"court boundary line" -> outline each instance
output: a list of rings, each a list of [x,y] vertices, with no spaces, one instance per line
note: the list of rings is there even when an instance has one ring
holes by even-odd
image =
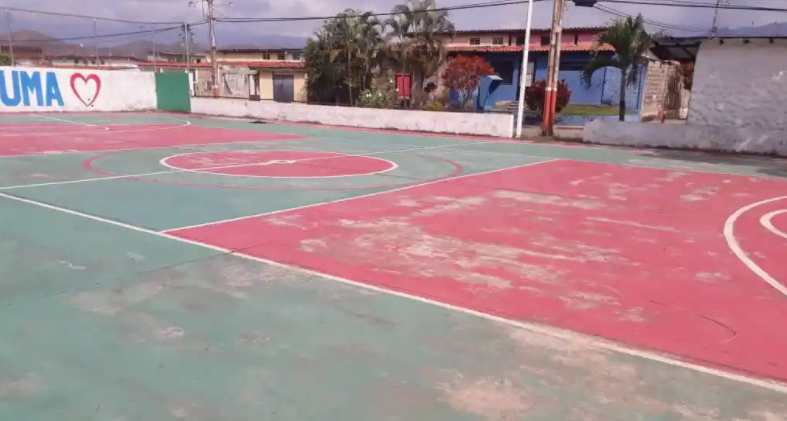
[[[595,348],[656,362],[758,387],[781,393],[787,394],[787,384],[779,381],[754,377],[685,361],[676,356],[671,356],[665,353],[632,348],[620,343],[574,331],[536,323],[517,321],[419,296],[371,285],[341,277],[250,255],[206,243],[179,237],[169,234],[53,205],[0,192],[0,197],[19,202],[128,229],[134,231],[209,249],[225,254],[229,254],[268,265],[356,287],[402,298],[458,312],[527,331],[571,342],[580,340]],[[420,184],[391,191],[374,193],[378,195],[434,183],[510,170],[557,161],[553,160],[527,164],[484,172],[459,176]]]
[[[157,175],[182,173],[195,172],[191,170],[179,169],[181,170],[172,170],[123,175],[87,178],[76,180],[71,180],[29,184],[0,187],[0,191],[60,185],[74,184],[107,180],[111,180],[152,176]],[[453,144],[434,146],[427,146],[404,149],[390,150],[371,152],[367,154],[348,154],[326,157],[322,157],[300,160],[303,161],[316,160],[336,158],[352,156],[366,157],[375,155],[400,153],[432,149],[449,148],[464,145],[464,144]],[[202,171],[206,170],[227,168],[253,166],[257,166],[261,163],[249,163],[203,168]],[[519,155],[524,158],[530,158],[545,159],[542,157]],[[203,175],[230,176],[225,174],[221,174],[202,173]],[[225,152],[223,151],[204,151],[207,152]],[[301,139],[294,139],[291,141],[297,141]],[[268,141],[259,141],[262,142],[270,142]]]
[[[739,218],[749,211],[762,205],[783,200],[787,200],[787,196],[781,196],[763,200],[741,207],[728,217],[724,224],[723,235],[729,248],[742,263],[751,271],[787,298],[787,286],[782,284],[768,273],[752,260],[740,245],[735,237],[734,232],[735,224]],[[770,230],[768,226],[763,221],[770,221],[763,216],[759,219],[762,226]],[[782,213],[787,211],[787,209],[777,211]],[[772,232],[778,235],[778,233]]]

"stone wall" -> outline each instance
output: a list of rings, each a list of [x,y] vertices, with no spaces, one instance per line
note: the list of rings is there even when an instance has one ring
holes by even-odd
[[[689,123],[698,125],[743,127],[764,130],[787,130],[787,66],[787,39],[774,39],[772,44],[768,39],[753,39],[746,43],[742,40],[734,39],[725,39],[722,45],[719,40],[706,41],[700,47],[695,68],[694,80],[688,118]]]

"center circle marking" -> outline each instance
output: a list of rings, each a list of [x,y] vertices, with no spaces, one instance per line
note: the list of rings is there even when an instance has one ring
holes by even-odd
[[[347,177],[385,173],[397,168],[397,164],[391,161],[374,157],[327,152],[272,150],[233,150],[229,151],[187,153],[170,156],[160,160],[160,165],[180,171],[231,176],[274,178],[328,178]]]

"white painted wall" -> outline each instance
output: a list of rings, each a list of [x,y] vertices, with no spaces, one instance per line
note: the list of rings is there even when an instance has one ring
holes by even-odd
[[[394,110],[279,103],[268,101],[250,101],[239,99],[194,98],[191,104],[192,113],[236,117],[249,117],[267,120],[316,123],[330,125],[383,129],[388,129],[502,137],[512,137],[513,116],[509,114],[490,114]]]
[[[710,40],[703,43],[700,48],[695,66],[695,73],[688,118],[689,123],[702,125],[743,127],[767,130],[787,130],[787,40],[775,39],[772,45],[768,39],[755,39],[744,45],[742,40],[726,39],[721,46],[718,40]]]
[[[157,105],[155,78],[153,73],[133,71],[105,71],[40,68],[0,67],[0,112],[61,112],[154,110]]]
[[[586,123],[583,128],[582,138],[584,142],[609,145],[664,148],[696,149],[708,151],[741,152],[756,154],[787,156],[787,131],[746,127],[716,126],[685,124],[636,123],[605,120],[595,120]]]

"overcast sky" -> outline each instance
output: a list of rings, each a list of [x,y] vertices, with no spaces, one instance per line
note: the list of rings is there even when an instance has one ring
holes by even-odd
[[[198,3],[190,5],[188,0],[4,0],[4,6],[145,21],[194,21],[201,18],[202,10]],[[215,0],[221,4],[220,16],[239,17],[325,16],[337,13],[347,8],[356,8],[381,12],[389,11],[399,1],[395,0],[231,0]],[[713,17],[713,9],[684,8],[603,3],[607,7],[628,14],[641,13],[649,20],[700,31],[710,29]],[[318,26],[320,22],[291,22],[287,23],[269,23],[219,24],[219,43],[253,42],[267,35],[310,36]],[[478,29],[523,27],[526,20],[526,4],[451,12],[451,18],[460,29]],[[13,30],[34,29],[59,37],[78,37],[92,34],[92,21],[72,18],[60,18],[17,12],[11,12]],[[719,13],[720,26],[734,27],[758,25],[776,22],[787,22],[787,13],[775,12],[723,11]],[[595,9],[579,8],[570,3],[565,24],[569,26],[590,26],[604,24],[612,18],[610,14]],[[535,3],[534,27],[549,27],[552,4],[549,0]],[[98,21],[98,32],[106,34],[141,30],[140,24],[120,24]],[[787,8],[787,0],[726,0],[730,4],[741,5],[782,6]],[[438,0],[438,5],[443,7],[484,2],[491,0]],[[715,3],[715,0],[663,0],[662,3]],[[200,44],[206,44],[204,31],[200,29],[195,38]],[[121,41],[137,39],[145,35],[131,35]]]

